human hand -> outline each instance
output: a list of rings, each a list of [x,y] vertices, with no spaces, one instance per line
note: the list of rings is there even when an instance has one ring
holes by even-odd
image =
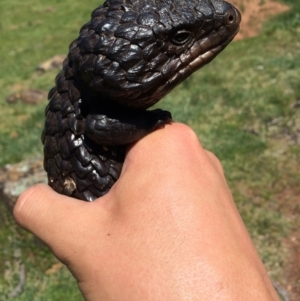
[[[48,186],[39,184],[25,191],[18,200],[14,212],[17,222],[44,241],[61,261],[66,264],[73,274],[85,299],[90,301],[103,300],[107,301],[190,300],[241,300],[246,301],[255,300],[279,300],[239,215],[226,182],[220,162],[213,154],[203,149],[194,133],[186,126],[174,123],[152,133],[131,146],[128,152],[120,178],[108,194],[91,203],[76,200],[56,193]]]

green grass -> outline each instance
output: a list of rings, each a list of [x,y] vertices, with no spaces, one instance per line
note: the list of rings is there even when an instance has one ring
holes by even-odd
[[[90,1],[88,6],[79,1],[64,1],[28,0],[24,1],[10,0],[1,0],[0,5],[0,22],[1,44],[0,57],[1,61],[0,76],[0,101],[1,105],[0,118],[0,150],[1,154],[0,165],[18,161],[28,156],[41,152],[41,144],[39,140],[43,125],[43,110],[46,104],[42,104],[37,107],[25,106],[21,103],[12,106],[5,103],[5,97],[19,89],[34,88],[43,89],[47,91],[53,86],[57,70],[43,74],[37,72],[36,67],[42,62],[57,54],[67,54],[69,43],[76,37],[81,26],[89,19],[92,9],[99,5],[99,1]]]
[[[274,18],[265,25],[263,33],[258,37],[233,43],[213,62],[187,80],[164,99],[158,106],[172,111],[174,119],[188,124],[195,130],[204,146],[214,152],[221,159],[230,186],[240,211],[258,250],[271,276],[280,281],[287,254],[283,244],[283,238],[300,225],[300,218],[291,214],[291,200],[296,200],[300,193],[300,153],[296,138],[297,130],[299,136],[300,109],[292,109],[291,105],[300,99],[300,39],[295,37],[300,36],[300,2],[289,0],[285,0],[294,9]],[[43,126],[43,112],[45,105],[31,106],[19,103],[14,105],[5,103],[5,97],[19,88],[39,88],[47,90],[52,87],[57,70],[41,74],[35,71],[36,66],[41,62],[57,54],[66,54],[69,42],[76,37],[79,28],[89,17],[91,10],[98,5],[99,1],[92,1],[88,4],[78,1],[66,1],[27,0],[1,0],[0,5],[1,62],[0,75],[0,101],[1,105],[0,118],[0,166],[18,161],[41,152],[40,134]],[[19,263],[22,262],[25,266],[27,277],[23,292],[13,300],[82,300],[72,277],[64,267],[49,275],[46,271],[57,261],[44,246],[40,245],[33,237],[17,227],[0,201],[0,300],[9,300],[8,295],[18,283]]]

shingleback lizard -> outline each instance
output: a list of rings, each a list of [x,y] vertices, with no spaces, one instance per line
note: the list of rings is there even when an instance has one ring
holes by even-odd
[[[87,201],[92,201],[108,192],[120,175],[127,145],[141,138],[172,120],[170,113],[159,109],[150,111],[146,110],[158,101],[195,71],[211,61],[229,44],[238,31],[241,18],[237,9],[227,2],[219,0],[108,0],[103,5],[94,10],[90,21],[82,27],[78,38],[71,43],[68,55],[63,65],[63,69],[56,78],[56,85],[49,93],[49,103],[46,109],[46,120],[42,138],[44,146],[44,166],[48,175],[49,185],[59,193]]]

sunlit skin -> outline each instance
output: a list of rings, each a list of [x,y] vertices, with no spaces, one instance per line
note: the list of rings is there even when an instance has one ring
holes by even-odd
[[[50,187],[39,184],[25,191],[18,200],[14,212],[15,217],[18,223],[44,241],[58,258],[71,270],[85,299],[89,301],[109,301],[198,300],[221,301],[225,300],[262,301],[279,300],[262,263],[254,247],[236,207],[219,161],[214,155],[202,147],[193,131],[185,125],[173,123],[148,135],[130,147],[127,154],[121,176],[109,193],[91,203],[83,202],[56,193]]]

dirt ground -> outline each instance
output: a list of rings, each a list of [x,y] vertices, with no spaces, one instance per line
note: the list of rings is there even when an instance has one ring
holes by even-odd
[[[236,39],[245,39],[259,34],[262,28],[262,24],[270,17],[285,11],[289,10],[289,7],[280,3],[270,0],[228,0],[238,8],[242,14],[242,21],[240,33],[237,35]],[[290,257],[287,260],[284,274],[279,284],[288,294],[289,301],[298,301],[300,297],[300,235],[297,230],[284,240]],[[288,216],[296,216],[299,212],[299,202],[295,200],[295,194],[284,193],[280,198],[284,204],[281,204],[287,209],[282,211]]]
[[[240,11],[242,15],[242,22],[240,31],[236,38],[236,39],[240,39],[252,37],[258,34],[262,27],[263,22],[267,19],[272,16],[288,10],[289,7],[278,2],[271,0],[229,0],[229,2],[235,5]]]

